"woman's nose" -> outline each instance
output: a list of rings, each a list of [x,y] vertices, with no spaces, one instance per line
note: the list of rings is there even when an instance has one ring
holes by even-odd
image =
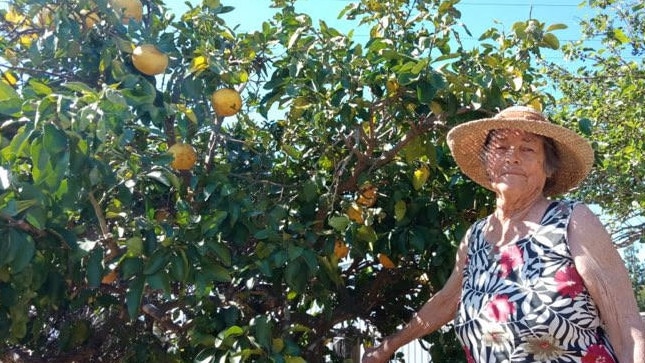
[[[512,163],[514,164],[519,163],[518,152],[517,154],[518,149],[514,147],[510,147],[506,150],[505,157],[505,162],[509,164]]]

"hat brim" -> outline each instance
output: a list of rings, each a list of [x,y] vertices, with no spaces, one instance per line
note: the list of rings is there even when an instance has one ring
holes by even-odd
[[[483,146],[490,131],[497,129],[516,129],[547,137],[554,141],[560,161],[560,165],[557,171],[551,177],[552,181],[543,191],[544,195],[551,196],[565,193],[576,187],[587,175],[590,171],[594,160],[594,151],[587,140],[573,131],[559,125],[548,122],[533,121],[522,118],[488,118],[467,122],[456,126],[450,130],[447,136],[447,141],[453,157],[463,173],[477,183],[488,189],[493,190],[482,159]]]

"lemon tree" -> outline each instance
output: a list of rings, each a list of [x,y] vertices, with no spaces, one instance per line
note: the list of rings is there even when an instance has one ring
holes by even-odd
[[[297,1],[272,1],[276,14],[255,31],[240,33],[222,14],[236,10],[232,4],[209,0],[192,4],[184,14],[170,14],[162,0],[149,0],[132,12],[124,1],[84,0],[55,1],[12,0],[0,11],[3,21],[0,30],[0,166],[8,175],[0,187],[0,348],[0,360],[101,361],[148,362],[195,361],[314,362],[343,360],[326,343],[339,336],[359,344],[371,338],[353,323],[360,321],[385,334],[409,318],[410,307],[418,306],[441,287],[450,272],[457,242],[471,222],[487,212],[491,195],[459,175],[444,141],[448,127],[516,102],[549,103],[552,98],[541,89],[543,79],[531,62],[543,47],[555,47],[557,39],[545,24],[518,22],[509,33],[490,28],[471,51],[457,45],[464,32],[455,1],[391,1],[384,7],[371,0],[348,4],[341,15],[366,28],[370,38],[361,40],[297,11]],[[430,336],[434,360],[446,361],[462,354],[450,334]],[[164,56],[159,70],[144,71],[133,48],[150,43]],[[228,90],[227,102],[219,105],[218,90]],[[173,153],[179,139],[189,153]]]

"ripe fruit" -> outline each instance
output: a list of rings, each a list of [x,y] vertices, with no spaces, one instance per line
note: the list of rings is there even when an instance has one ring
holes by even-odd
[[[235,90],[231,88],[224,88],[214,91],[211,97],[214,110],[218,117],[225,117],[234,115],[241,109],[242,103],[242,99],[239,93]]]
[[[170,165],[173,168],[177,170],[190,170],[194,166],[196,162],[197,156],[195,149],[189,144],[181,143],[177,143],[169,147],[168,152],[173,155],[173,160]]]
[[[104,284],[111,284],[117,279],[118,275],[117,271],[118,270],[114,269],[107,274],[103,277],[101,283]]]
[[[396,267],[396,266],[392,261],[386,254],[380,253],[379,252],[378,257],[379,261],[382,266],[387,269],[391,269]]]
[[[164,73],[168,65],[169,61],[168,55],[160,51],[153,44],[143,44],[134,48],[132,55],[132,61],[135,68],[146,75],[155,75]]]
[[[390,97],[393,97],[397,95],[399,90],[400,85],[399,84],[397,79],[395,78],[389,78],[386,82],[386,89]]]
[[[412,179],[413,187],[416,190],[420,190],[427,181],[430,175],[430,172],[428,167],[424,165],[414,171],[413,176],[413,181]]]
[[[110,0],[110,5],[121,19],[123,24],[127,25],[130,21],[132,19],[138,22],[142,21],[143,6],[140,0]]]
[[[358,204],[368,208],[373,206],[376,202],[377,198],[377,192],[378,190],[376,186],[369,184],[364,184],[360,189],[360,193],[356,201]]]
[[[347,209],[346,213],[349,219],[357,223],[362,224],[364,221],[361,208],[355,203],[351,203],[353,204]]]
[[[345,258],[348,254],[349,252],[349,248],[344,242],[340,240],[336,240],[334,246],[334,255],[339,259]]]
[[[170,216],[170,212],[168,209],[162,208],[161,209],[157,209],[154,214],[154,218],[157,222],[161,223],[162,222],[167,221]]]
[[[80,11],[80,13],[83,18],[84,23],[84,27],[87,29],[91,28],[97,23],[101,21],[101,20],[98,14],[94,12],[92,12],[84,9]]]

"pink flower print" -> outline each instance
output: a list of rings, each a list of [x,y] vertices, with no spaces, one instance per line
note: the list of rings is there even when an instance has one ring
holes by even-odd
[[[591,345],[585,354],[582,358],[582,363],[615,363],[615,361],[603,345]]]
[[[500,267],[500,276],[503,278],[507,277],[514,268],[523,264],[523,257],[521,249],[515,245],[511,245],[506,247],[501,251],[501,255],[499,263]]]
[[[568,296],[571,298],[573,298],[582,292],[584,287],[582,279],[576,269],[573,265],[570,265],[556,272],[555,276],[555,280],[557,283],[557,290],[560,295],[564,296]]]
[[[508,321],[510,316],[515,312],[515,307],[514,303],[510,302],[508,296],[502,295],[497,295],[491,300],[487,304],[484,309],[485,315],[491,319],[497,322],[504,322]]]
[[[467,359],[467,363],[475,363],[475,361],[469,348],[465,346],[463,346],[464,351]]]

